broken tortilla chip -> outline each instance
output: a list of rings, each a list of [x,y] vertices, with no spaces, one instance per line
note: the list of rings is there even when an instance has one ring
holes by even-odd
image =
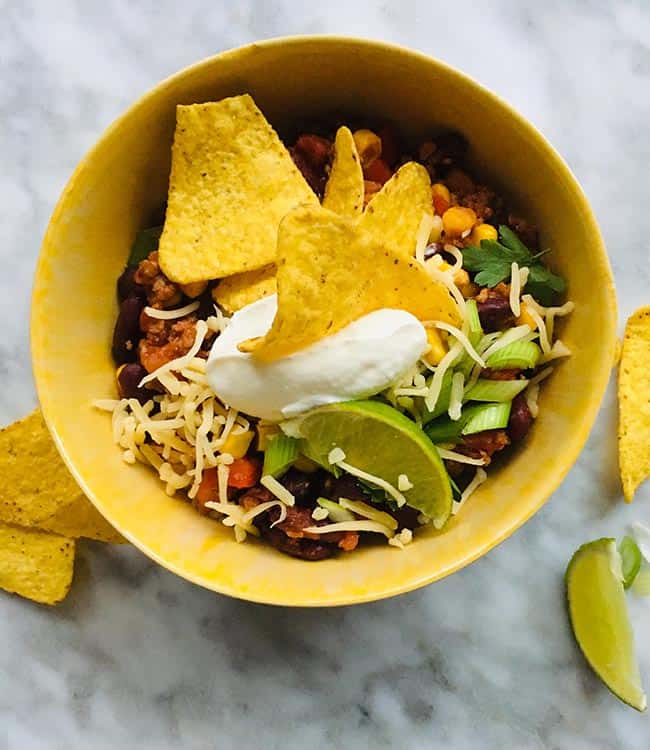
[[[383,308],[407,310],[421,320],[436,320],[457,324],[459,319],[456,305],[445,287],[432,279],[421,265],[407,254],[382,245],[373,235],[363,230],[358,221],[338,215],[321,207],[301,207],[288,214],[280,225],[278,236],[278,309],[270,331],[256,345],[253,352],[260,360],[269,361],[288,355],[340,330],[350,323],[373,311]]]
[[[650,306],[639,309],[627,320],[619,369],[618,387],[619,405],[619,427],[618,432],[620,473],[625,500],[630,503],[638,486],[650,476]]]
[[[61,536],[32,529],[28,529],[0,523],[0,588],[37,602],[52,605],[61,601],[68,592],[72,581],[75,549],[74,541]]]
[[[228,313],[232,314],[242,308],[276,292],[276,266],[272,264],[260,269],[230,276],[220,281],[213,291],[213,300]]]
[[[184,284],[225,277],[262,267],[274,262],[278,224],[288,211],[301,204],[318,204],[318,199],[303,177],[276,133],[248,94],[214,102],[177,107],[177,119],[173,147],[167,211],[159,248],[160,265],[165,274],[173,281]]]
[[[408,162],[399,169],[370,200],[360,220],[361,226],[388,247],[401,250],[412,256],[415,255],[417,233],[424,216],[433,217],[430,177],[426,169],[421,165],[414,162]]]
[[[338,129],[334,146],[334,157],[329,178],[326,185],[322,206],[341,215],[354,217],[362,214],[364,203],[364,178],[359,156],[353,136],[349,128],[343,126]]]
[[[39,410],[35,410],[31,415],[0,430],[0,521],[27,527],[39,527],[73,537],[83,536],[104,541],[116,542],[124,540],[108,523],[85,497],[60,457]]]

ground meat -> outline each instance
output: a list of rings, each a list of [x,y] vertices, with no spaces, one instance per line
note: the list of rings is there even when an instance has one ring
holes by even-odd
[[[490,368],[486,368],[481,373],[481,377],[485,379],[501,381],[516,380],[521,372],[521,369],[511,368],[508,369],[494,370]]]
[[[489,222],[499,213],[501,200],[491,189],[484,185],[475,185],[474,190],[465,195],[462,201],[462,205],[472,209],[483,222]]]
[[[180,303],[183,296],[179,286],[170,281],[160,270],[157,251],[153,251],[139,264],[134,276],[134,282],[144,288],[146,293],[149,305],[159,309],[169,308]]]
[[[507,220],[508,226],[518,235],[520,240],[533,252],[539,251],[539,237],[537,228],[525,219],[509,213]]]
[[[479,294],[475,297],[478,309],[480,321],[484,331],[489,332],[493,332],[505,329],[513,325],[515,320],[509,301],[509,288],[502,283],[493,288],[483,288]]]
[[[322,196],[327,179],[327,167],[331,159],[332,145],[329,140],[320,136],[311,134],[304,134],[299,137],[294,145],[289,150],[294,162],[308,183],[317,195]]]
[[[180,319],[167,321],[149,317],[144,310],[140,317],[140,327],[145,337],[139,342],[139,356],[141,365],[150,373],[172,360],[182,356],[189,351],[196,337],[196,315],[189,315]]]
[[[479,458],[484,460],[486,465],[490,463],[493,455],[497,452],[502,450],[510,444],[510,440],[505,430],[490,430],[471,435],[465,436],[462,443],[455,447],[454,451],[473,458]]]
[[[519,393],[512,402],[511,412],[508,425],[508,434],[513,442],[517,442],[523,439],[529,431],[533,421],[533,417],[528,406],[525,396]]]
[[[272,528],[270,527],[280,518],[280,509],[276,507],[254,519],[255,523],[262,535],[272,546],[289,555],[307,560],[319,560],[332,556],[337,550],[352,551],[358,545],[358,532],[340,532],[321,535],[311,534],[302,530],[313,525],[324,525],[327,521],[315,521],[312,517],[312,508],[294,506],[286,508],[286,519]],[[277,499],[263,487],[254,487],[244,493],[239,499],[239,503],[247,511],[261,503]]]

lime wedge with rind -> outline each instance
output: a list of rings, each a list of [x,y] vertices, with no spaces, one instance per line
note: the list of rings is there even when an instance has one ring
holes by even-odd
[[[449,477],[436,448],[422,430],[413,422],[397,410],[386,404],[374,401],[352,401],[320,407],[307,414],[300,422],[299,430],[308,447],[308,455],[322,465],[328,465],[328,456],[334,448],[340,448],[344,453],[347,464],[398,487],[400,475],[405,475],[412,487],[402,492],[408,505],[418,510],[433,521],[436,528],[441,528],[449,517],[453,501]]]
[[[602,538],[583,545],[574,554],[567,568],[566,579],[569,614],[575,638],[590,666],[614,695],[627,704],[639,711],[645,711],[647,704],[635,655],[633,633],[629,619],[622,579],[621,560],[614,539]]]

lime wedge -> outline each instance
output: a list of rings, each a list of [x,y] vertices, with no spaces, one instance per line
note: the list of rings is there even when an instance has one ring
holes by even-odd
[[[345,454],[345,463],[382,479],[397,488],[400,475],[405,475],[412,487],[403,491],[407,504],[429,517],[437,528],[441,528],[451,514],[452,494],[449,478],[437,450],[427,436],[417,425],[391,406],[376,401],[354,401],[321,407],[306,415],[300,422],[299,431],[307,443],[307,455],[323,465],[328,465],[328,454],[335,448],[340,448]]]
[[[622,579],[621,560],[614,539],[602,538],[581,546],[573,556],[567,568],[566,579],[569,613],[574,635],[588,663],[605,684],[618,698],[639,711],[646,710],[647,701],[641,683],[638,665],[635,658],[633,633],[629,620]]]

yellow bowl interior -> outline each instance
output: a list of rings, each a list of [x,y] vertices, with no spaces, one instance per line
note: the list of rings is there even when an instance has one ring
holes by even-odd
[[[540,134],[502,101],[453,69],[416,53],[375,42],[323,37],[285,39],[256,44],[211,58],[177,74],[148,93],[111,126],[77,168],[58,203],[45,238],[35,280],[32,311],[33,364],[42,409],[65,460],[89,498],[128,539],[166,568],[215,591],[251,600],[278,604],[312,606],[357,603],[397,594],[437,580],[479,557],[525,522],[545,502],[575,461],[595,418],[614,359],[616,309],[611,274],[597,225],[576,179]],[[295,560],[259,543],[235,544],[231,530],[198,515],[187,503],[166,496],[155,474],[143,467],[126,465],[112,442],[110,418],[90,407],[94,398],[114,396],[114,369],[109,352],[116,311],[115,286],[136,230],[147,226],[165,199],[176,104],[214,100],[249,91],[271,122],[281,128],[297,119],[330,112],[358,113],[398,122],[408,132],[425,135],[433,125],[459,129],[469,138],[477,170],[516,200],[521,209],[542,228],[544,245],[553,248],[552,265],[567,278],[576,309],[561,332],[574,357],[562,364],[543,390],[539,417],[523,449],[493,475],[443,533],[424,532],[403,552],[383,544],[315,564]]]

